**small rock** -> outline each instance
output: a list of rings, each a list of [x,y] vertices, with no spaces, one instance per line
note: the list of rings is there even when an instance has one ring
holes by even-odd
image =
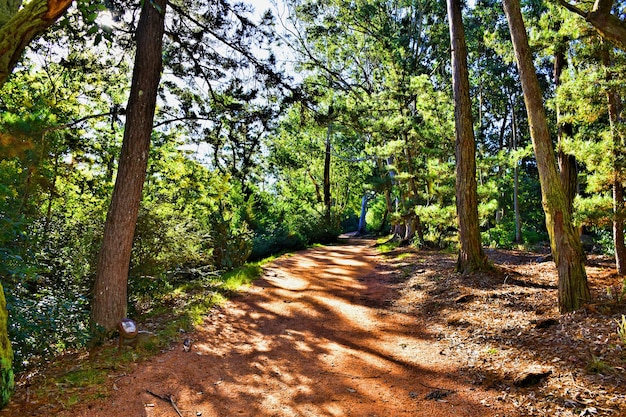
[[[430,400],[440,400],[444,398],[453,393],[455,392],[451,390],[441,389],[436,389],[432,391],[425,397],[425,399]]]

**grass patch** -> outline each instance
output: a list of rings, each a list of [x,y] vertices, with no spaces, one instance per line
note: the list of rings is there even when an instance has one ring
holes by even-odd
[[[608,364],[602,360],[602,358],[592,355],[591,359],[588,363],[586,367],[587,373],[592,374],[605,374],[609,373],[613,371],[613,367]]]
[[[223,286],[226,291],[238,291],[240,288],[248,286],[256,279],[261,276],[262,272],[261,264],[248,264],[227,273],[223,275],[224,284]]]
[[[74,370],[62,375],[57,379],[57,383],[72,388],[79,388],[87,386],[101,384],[105,382],[107,373],[100,369],[86,368],[87,369]]]
[[[179,337],[181,331],[191,331],[195,326],[200,325],[214,306],[222,304],[229,298],[261,276],[262,272],[262,265],[271,260],[265,260],[260,262],[246,265],[227,272],[222,275],[209,277],[182,283],[174,288],[172,292],[168,294],[156,311],[156,316],[165,316],[164,320],[158,320],[163,326],[159,332],[159,340],[168,344]]]
[[[32,384],[40,387],[32,393],[32,399],[40,403],[47,403],[63,409],[68,409],[79,402],[109,397],[110,393],[107,381],[115,375],[130,373],[134,362],[143,361],[181,341],[181,332],[193,331],[194,327],[202,323],[213,307],[221,304],[262,275],[262,266],[274,260],[275,256],[259,262],[248,264],[220,275],[215,273],[203,274],[192,279],[186,278],[182,279],[150,278],[147,285],[142,285],[137,292],[142,295],[133,298],[134,304],[130,309],[130,317],[138,322],[140,330],[149,330],[153,332],[140,340],[138,335],[131,347],[126,342],[120,352],[117,337],[90,349],[59,356],[45,372],[46,377]]]
[[[375,246],[379,252],[379,253],[383,254],[391,252],[397,248],[400,244],[399,240],[393,239],[393,236],[388,236],[381,238],[377,239]]]

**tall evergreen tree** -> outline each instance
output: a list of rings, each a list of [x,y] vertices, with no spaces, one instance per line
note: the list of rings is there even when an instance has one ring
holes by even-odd
[[[127,117],[123,143],[119,163],[117,177],[106,221],[103,241],[98,260],[92,307],[92,317],[94,326],[107,332],[114,330],[119,320],[126,316],[127,308],[127,284],[132,245],[147,165],[158,88],[161,76],[162,64],[162,46],[165,23],[166,0],[144,1],[136,33],[137,46],[130,95],[127,107]]]
[[[456,201],[459,226],[459,237],[460,245],[457,266],[457,270],[463,273],[489,269],[489,262],[482,248],[478,217],[476,173],[476,148],[474,135],[467,64],[467,50],[463,25],[460,0],[448,0],[447,4],[452,54],[452,72],[455,109],[456,147]]]
[[[574,226],[563,187],[561,183],[544,107],[542,94],[533,61],[533,57],[528,43],[528,39],[518,0],[503,0],[504,8],[507,18],[520,74],[529,121],[531,135],[540,178],[543,204],[552,252],[558,273],[558,300],[560,312],[570,312],[579,308],[591,298],[584,265],[584,254],[580,240]]]

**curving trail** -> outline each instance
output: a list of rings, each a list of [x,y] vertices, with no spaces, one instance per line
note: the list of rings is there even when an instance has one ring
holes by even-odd
[[[496,398],[499,393],[471,385],[446,356],[439,355],[442,349],[435,337],[422,328],[418,318],[390,309],[390,300],[394,297],[392,277],[372,248],[373,241],[352,239],[346,245],[317,248],[282,257],[267,267],[264,276],[240,296],[214,312],[192,336],[193,343],[190,353],[180,347],[151,359],[130,374],[115,381],[117,390],[112,398],[79,406],[66,416],[122,416],[175,417],[179,415],[172,405],[148,394],[146,390],[173,398],[181,416],[223,417],[244,416],[266,417],[325,416],[408,416],[415,417],[484,416],[515,416],[519,415]]]

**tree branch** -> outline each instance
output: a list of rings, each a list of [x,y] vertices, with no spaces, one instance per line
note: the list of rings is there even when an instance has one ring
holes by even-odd
[[[586,19],[587,17],[587,13],[573,5],[568,2],[564,0],[558,0],[559,4],[564,7],[568,10]]]

